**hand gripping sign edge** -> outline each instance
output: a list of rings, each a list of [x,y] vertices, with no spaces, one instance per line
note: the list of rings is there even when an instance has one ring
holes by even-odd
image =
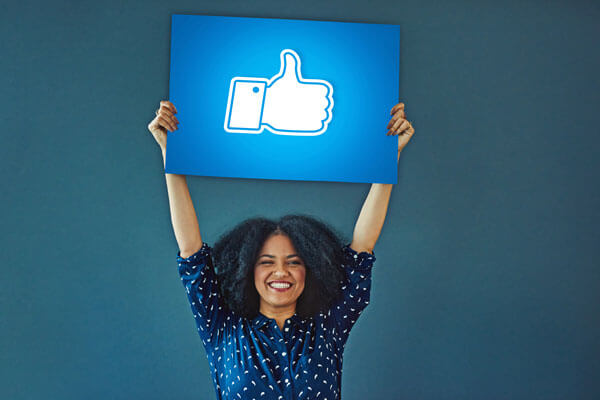
[[[333,98],[333,88],[328,81],[317,79],[303,79],[300,72],[301,62],[297,53],[291,49],[283,49],[280,54],[281,65],[280,72],[270,79],[253,77],[235,77],[231,79],[224,126],[225,131],[235,133],[261,133],[264,127],[275,134],[301,136],[316,136],[325,132],[332,118]]]

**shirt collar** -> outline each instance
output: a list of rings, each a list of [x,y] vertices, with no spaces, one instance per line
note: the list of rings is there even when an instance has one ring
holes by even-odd
[[[259,311],[257,316],[251,320],[254,327],[260,329],[269,322],[275,320],[272,318],[270,318],[264,315]],[[297,313],[293,313],[295,314],[290,318],[292,324],[294,324],[302,326],[307,320],[306,318],[301,318]]]

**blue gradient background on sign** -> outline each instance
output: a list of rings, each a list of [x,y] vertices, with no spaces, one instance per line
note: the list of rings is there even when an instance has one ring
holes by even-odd
[[[178,109],[179,130],[168,134],[166,172],[189,175],[270,179],[382,183],[397,183],[397,136],[386,136],[391,107],[399,101],[399,83],[400,31],[398,25],[192,15],[172,15],[169,98]],[[237,76],[271,78],[280,72],[280,52],[287,48],[295,50],[300,55],[302,79],[326,79],[333,87],[333,117],[326,132],[318,136],[299,136],[277,135],[265,129],[261,134],[229,133],[223,128],[231,79]]]

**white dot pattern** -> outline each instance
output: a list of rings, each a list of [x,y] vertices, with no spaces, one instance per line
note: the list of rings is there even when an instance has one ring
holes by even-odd
[[[330,400],[341,399],[341,381],[343,353],[350,331],[365,307],[369,304],[371,285],[371,271],[376,256],[367,252],[358,253],[347,244],[343,248],[345,278],[340,282],[343,296],[331,306],[329,310],[309,318],[302,318],[296,314],[286,320],[282,331],[277,325],[276,321],[261,314],[250,320],[237,315],[224,306],[218,290],[218,281],[214,272],[211,254],[212,248],[204,241],[202,248],[186,259],[177,254],[178,270],[189,300],[199,334],[206,351],[217,399]]]

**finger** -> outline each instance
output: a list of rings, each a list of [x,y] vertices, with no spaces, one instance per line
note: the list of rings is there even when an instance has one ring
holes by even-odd
[[[160,101],[160,103],[159,110],[166,109],[170,111],[171,112],[173,112],[170,105],[168,101]]]
[[[394,123],[394,124],[391,129],[393,131],[403,131],[408,126],[408,122],[406,119],[400,118]]]
[[[160,105],[159,112],[164,112],[172,115],[173,113],[173,111],[170,105],[161,102],[162,104]]]
[[[407,133],[410,128],[410,124],[407,120],[406,123],[407,124],[403,124],[395,131],[399,134],[403,134]]]
[[[162,128],[166,130],[173,131],[173,129],[172,125],[169,120],[162,115],[158,115],[156,120],[157,120],[158,125]]]
[[[164,109],[163,108],[173,114],[177,113],[177,111],[175,107],[171,102],[167,101],[161,101],[160,104],[161,104],[160,109]]]
[[[179,122],[170,110],[170,109],[165,106],[166,107],[160,109],[158,114],[165,116],[174,123],[176,123],[178,124]]]
[[[388,130],[398,119],[399,118],[405,118],[405,114],[403,110],[401,110],[395,114],[391,119],[387,126]]]
[[[161,118],[168,122],[170,128],[171,126],[176,127],[177,125],[177,123],[172,115],[167,111],[169,110],[162,110],[158,113],[157,114],[157,119]]]
[[[176,125],[180,122],[178,120],[173,114],[169,113],[169,116],[172,122]]]
[[[158,118],[159,124],[166,129],[170,130],[172,132],[176,129],[174,125],[167,119],[162,115],[159,115]]]
[[[397,110],[405,108],[404,107],[404,103],[399,103],[395,105],[391,110],[391,114],[394,114]]]
[[[392,126],[392,127],[388,129],[388,131],[386,135],[394,135],[398,134],[399,131],[397,129]]]
[[[168,109],[172,112],[176,112],[174,105],[169,101],[168,100],[166,101],[160,101],[160,108],[166,107]]]

